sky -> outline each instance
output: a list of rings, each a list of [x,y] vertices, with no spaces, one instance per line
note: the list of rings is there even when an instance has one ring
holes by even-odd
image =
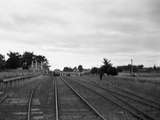
[[[36,54],[41,54],[47,57],[52,69],[58,68],[63,69],[64,66],[74,67],[82,64],[86,69],[94,66],[100,66],[104,58],[110,59],[114,66],[121,65],[126,65],[130,63],[130,59],[133,58],[134,64],[143,64],[146,66],[160,65],[160,33],[160,0],[0,0],[0,54],[6,55],[7,52],[12,51],[23,53],[25,51],[30,51]]]

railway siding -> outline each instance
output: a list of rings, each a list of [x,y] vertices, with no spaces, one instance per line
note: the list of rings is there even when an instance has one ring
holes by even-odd
[[[31,108],[30,112],[31,110],[30,117],[31,115],[30,119],[31,118],[30,120],[43,120],[45,119],[50,120],[55,119],[55,112],[54,105],[55,107],[54,100],[54,79],[56,78],[50,78],[49,80],[45,80],[41,81],[41,82],[38,86],[34,94],[34,96],[31,104]]]
[[[35,106],[31,106],[33,105],[40,106],[40,101],[38,105],[37,102],[38,100],[39,102],[39,98],[33,94],[33,99],[29,98],[31,97],[31,95],[29,91],[38,91],[36,90],[37,88],[40,89],[36,86],[39,86],[40,82],[41,84],[44,78],[45,78],[45,83],[49,84],[51,83],[48,83],[47,77],[44,76],[44,77],[40,76],[42,77],[37,77],[33,79],[29,80],[26,80],[23,86],[16,86],[4,89],[4,92],[2,96],[0,96],[0,100],[2,100],[2,102],[0,104],[0,120],[27,120],[28,116],[29,110],[33,111],[33,113],[29,115],[32,119],[32,115],[38,114],[42,111],[36,111]],[[29,105],[28,102],[29,100],[33,102],[30,102],[30,108],[27,106]],[[7,96],[5,99],[5,95]],[[4,100],[3,98],[4,95]]]
[[[154,108],[160,110],[160,105],[159,101],[154,100],[149,98],[150,97],[144,97],[143,95],[139,95],[134,92],[127,89],[122,88],[111,84],[102,83],[98,81],[93,80],[89,80],[85,78],[77,78],[78,81],[82,81],[84,83],[86,82],[95,86],[100,87],[103,89],[107,89],[116,93],[116,94],[120,94],[125,97],[133,99],[136,101],[142,102],[141,103]]]
[[[50,120],[54,119],[59,120],[113,120],[135,120],[139,119],[144,120],[158,120],[160,114],[155,110],[159,110],[159,107],[156,107],[156,103],[150,104],[151,101],[146,101],[143,104],[143,99],[128,93],[124,91],[117,89],[113,89],[110,85],[109,89],[97,84],[97,83],[89,81],[84,81],[77,79],[75,80],[70,77],[61,77],[45,76],[43,77],[39,77],[35,79],[31,80],[26,80],[24,86],[10,87],[5,89],[3,94],[0,95],[0,119],[15,120],[43,120],[45,119]]]
[[[90,82],[81,81],[81,82],[75,81],[82,84],[86,87],[91,89],[91,87],[93,91],[94,90],[100,94],[105,95],[103,96],[107,95],[106,98],[107,96],[114,99],[115,97],[117,100],[117,102],[115,103],[121,102],[125,104],[126,104],[128,110],[134,112],[132,111],[136,112],[134,114],[141,118],[145,120],[145,119],[154,120],[158,120],[160,111],[153,107],[154,106],[147,105],[141,101],[136,100],[131,97],[125,96],[123,95],[125,94],[120,94],[119,92],[111,90],[112,89],[107,88],[103,88],[95,84],[96,85],[91,85]]]
[[[69,83],[70,83],[73,87],[74,88],[82,95],[86,98],[85,99],[91,103],[97,110],[101,112],[101,113],[106,119],[111,120],[113,119],[122,120],[120,119],[129,120],[127,119],[132,120],[137,120],[137,118],[132,116],[130,113],[120,107],[119,106],[108,99],[106,99],[102,96],[93,91],[91,91],[82,86],[79,85],[68,79],[69,80],[64,79]]]
[[[70,88],[62,81],[60,80],[62,79],[58,79],[57,81],[58,89],[58,101],[59,105],[58,103],[59,109],[59,119],[62,120],[106,120],[104,119],[103,119],[96,114],[87,104],[82,101],[82,99],[73,92],[71,88]]]

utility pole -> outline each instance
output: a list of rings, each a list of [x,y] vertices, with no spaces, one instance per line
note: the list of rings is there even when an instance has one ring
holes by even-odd
[[[41,64],[41,70],[43,70],[43,63],[41,62],[40,66]]]
[[[32,68],[33,72],[36,72],[36,61],[35,56],[32,56]]]
[[[35,62],[36,67],[35,65],[36,69],[36,72],[38,72],[38,63],[36,59]]]
[[[131,75],[133,75],[133,59],[131,57]]]

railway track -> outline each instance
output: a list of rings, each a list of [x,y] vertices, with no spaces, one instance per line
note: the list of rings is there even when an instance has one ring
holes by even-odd
[[[121,94],[118,92],[110,90],[112,89],[104,88],[102,87],[92,83],[84,81],[79,82],[77,81],[73,81],[77,83],[78,83],[78,84],[83,86],[97,93],[102,95],[103,96],[108,99],[108,97],[113,98],[108,100],[110,100],[114,102],[114,103],[120,105],[118,106],[123,106],[123,108],[132,114],[139,119],[146,120],[146,119],[151,120],[158,120],[158,113],[160,112],[156,113],[153,112],[157,112],[157,106],[156,108],[152,108],[155,106],[150,106],[149,104],[140,102],[139,101],[132,98],[124,95],[125,94]]]
[[[138,102],[144,105],[151,107],[155,109],[160,110],[160,103],[154,101],[143,97],[135,94],[136,93],[134,93],[130,91],[125,90],[117,87],[112,87],[114,86],[107,85],[107,89],[105,85],[105,87],[96,83],[97,82],[92,81],[88,82],[89,81],[80,80],[84,83],[90,84],[103,89],[106,90],[108,90],[118,95],[120,95],[127,98],[134,100],[136,102]]]
[[[30,86],[30,88],[26,87],[24,87],[24,89],[20,87],[14,88],[7,88],[7,90],[5,90],[6,94],[7,95],[4,95],[1,100],[0,98],[0,110],[1,108],[0,113],[1,115],[0,114],[0,120],[2,119],[13,120],[20,120],[25,119],[30,120],[31,118],[32,101],[33,99],[34,94],[40,83],[41,82],[36,82],[35,84]],[[15,93],[16,92],[18,93]],[[2,118],[1,116],[2,115]]]
[[[76,90],[66,81],[61,79],[57,79],[55,82],[55,100],[56,120],[106,120],[100,112],[86,99]]]
[[[95,85],[100,86],[104,88],[104,87],[111,88],[113,90],[115,90],[119,92],[128,96],[129,97],[131,97],[136,100],[140,102],[144,102],[142,103],[152,107],[160,110],[160,102],[158,102],[150,98],[144,97],[144,95],[138,94],[135,93],[135,92],[127,90],[128,89],[124,89],[117,86],[113,83],[111,82],[106,83],[102,85],[99,85],[97,81],[90,80],[86,78],[83,78],[83,80],[82,79],[78,79],[84,81],[85,83],[86,81],[86,80],[91,82],[89,83],[97,84]]]
[[[107,120],[113,120],[107,117],[109,114],[105,115],[106,102],[110,100],[110,103],[114,104],[115,108],[113,108],[119,110],[123,113],[123,117],[118,119],[131,120],[135,120],[139,119],[144,120],[158,120],[159,116],[157,112],[156,114],[154,109],[159,110],[159,107],[156,106],[155,103],[151,104],[147,101],[143,102],[143,100],[139,100],[140,98],[129,94],[119,90],[120,91],[110,88],[105,88],[99,85],[94,82],[88,82],[81,80],[75,80],[67,79],[63,79],[63,77],[54,77],[49,83],[42,81],[37,82],[32,86],[31,86],[29,95],[25,98],[21,98],[17,96],[17,98],[13,96],[4,95],[0,99],[0,119],[17,120],[27,119],[28,120],[45,120],[43,119],[52,120],[52,119],[59,120]],[[14,102],[14,98],[17,103],[10,104],[8,101],[12,103],[12,99]],[[46,85],[42,83],[46,83],[48,85],[52,85],[49,87],[43,87]],[[21,103],[17,102],[24,99],[26,102]],[[40,83],[43,90],[39,90]],[[87,93],[92,92],[92,95],[87,95]],[[1,111],[4,115],[4,117],[1,117]],[[40,98],[41,94],[44,97]],[[49,100],[42,100],[46,98]],[[45,90],[45,93],[41,92]],[[38,104],[37,103],[38,100],[40,100]],[[45,102],[47,104],[41,104]],[[119,117],[115,118],[116,119]]]
[[[59,109],[58,106],[59,108],[58,103],[58,94],[57,83],[55,79],[54,82],[54,93],[55,107],[55,119],[58,120],[59,120]]]
[[[4,102],[8,97],[8,95],[4,95],[4,96],[0,98],[0,104]]]
[[[34,89],[32,89],[29,96],[28,103],[27,116],[27,120],[31,120],[31,118],[32,112],[31,114],[32,110],[31,112],[32,106],[33,97],[36,89],[35,87]]]
[[[8,94],[8,96],[1,99],[4,95],[3,93],[3,96],[0,96],[0,101],[2,101],[0,105],[0,120],[43,120],[45,119],[50,120],[54,119],[54,114],[53,110],[54,106],[54,90],[53,82],[50,77],[44,77],[44,79],[30,81],[26,82],[25,86],[21,87],[17,87],[9,88],[4,92]]]
[[[137,95],[134,93],[130,91],[125,90],[117,87],[114,87],[115,90],[120,92],[117,93],[122,94],[136,100],[137,101],[141,102],[143,104],[147,105],[156,109],[160,110],[160,103],[157,102],[146,98],[141,96]]]
[[[32,95],[32,97],[30,96],[28,99],[27,95],[25,98],[15,97],[17,96],[7,95],[7,94],[3,96],[0,100],[0,120],[6,120],[4,119],[11,120],[20,120],[28,118],[26,119],[29,120],[30,120],[30,112],[27,112],[29,111],[31,107],[31,103],[33,95],[33,91],[32,89],[32,93],[29,95]],[[27,110],[26,108],[27,108],[29,109]],[[24,94],[26,94],[25,92]],[[28,105],[29,107],[27,107]],[[29,102],[29,105],[28,104]]]
[[[135,92],[125,89],[121,88],[110,81],[111,82],[109,82],[106,84],[104,84],[113,90],[115,90],[121,92],[121,93],[126,95],[130,97],[134,97],[132,98],[135,99],[139,101],[139,102],[143,102],[143,104],[145,104],[154,108],[156,108],[160,110],[160,102],[157,102],[158,100],[157,101],[152,98],[144,96],[143,94],[136,94]],[[95,81],[94,83],[96,83]]]
[[[52,103],[53,98],[51,98],[55,95],[53,95],[53,91],[50,90],[53,90],[53,84],[49,87],[52,87],[47,89],[49,89],[48,97],[45,101],[46,102],[45,105],[43,101],[43,104],[42,101],[39,99],[46,99],[43,97],[44,98],[40,98],[40,95],[42,95],[41,93],[37,94],[39,93],[37,92],[42,92],[38,90],[41,84],[41,86],[43,86],[42,83],[39,83],[35,88],[31,90],[28,100],[27,115],[27,120],[37,120],[37,119],[39,120],[50,119],[52,120],[54,117],[54,110],[52,110],[54,107]],[[54,82],[50,82],[52,83]]]

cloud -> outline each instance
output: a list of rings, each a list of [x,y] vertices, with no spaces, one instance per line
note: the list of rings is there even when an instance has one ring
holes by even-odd
[[[53,64],[54,58],[49,56],[55,53],[57,59],[57,64],[64,64],[64,61],[59,62],[58,58],[61,59],[58,53],[64,56],[69,54],[73,59],[66,58],[67,60],[66,64],[70,62],[77,63],[81,61],[73,62],[74,60],[78,60],[73,57],[85,57],[80,59],[87,62],[88,66],[92,66],[99,59],[105,57],[113,58],[115,63],[120,64],[127,59],[132,56],[137,57],[138,61],[136,62],[143,62],[144,58],[149,59],[152,57],[154,62],[159,58],[155,56],[159,54],[160,49],[158,45],[160,44],[159,40],[160,36],[159,16],[160,10],[159,6],[160,2],[156,0],[136,0],[132,1],[124,0],[77,0],[79,1],[71,0],[60,0],[62,1],[54,0],[13,0],[15,1],[8,0],[0,1],[0,17],[1,15],[0,24],[0,47],[3,48],[3,51],[8,51],[12,44],[16,47],[12,49],[21,51],[25,49],[43,53],[47,55]],[[150,66],[153,62],[146,60],[145,64]],[[95,59],[91,65],[90,61],[91,59]],[[155,55],[153,58],[153,53]]]
[[[149,16],[150,18],[156,25],[159,25],[160,16],[159,12],[160,14],[160,6],[159,8],[160,4],[160,1],[156,0],[148,1],[150,0],[148,0],[147,4],[150,9],[149,10]],[[158,27],[159,27],[160,26],[158,26]]]

